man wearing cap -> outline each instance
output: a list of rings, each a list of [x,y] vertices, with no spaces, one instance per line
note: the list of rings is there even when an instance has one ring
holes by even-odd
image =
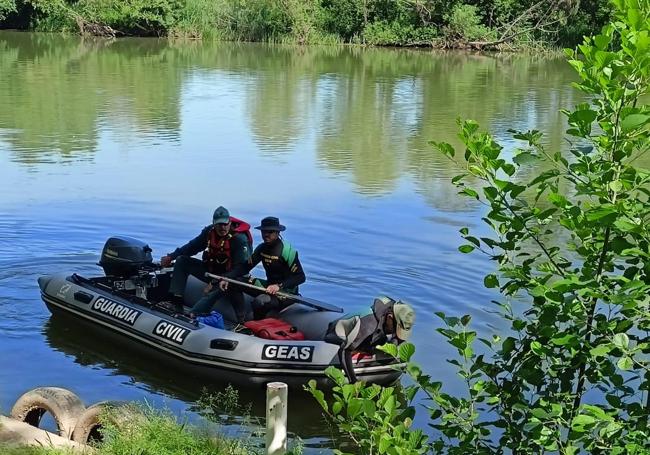
[[[246,263],[240,263],[233,271],[225,276],[230,277],[239,277],[246,274],[261,261],[266,273],[266,280],[257,280],[255,284],[264,286],[267,291],[256,296],[252,304],[254,319],[263,319],[270,310],[280,310],[289,304],[280,301],[275,294],[279,291],[288,293],[297,294],[299,285],[305,282],[306,278],[298,257],[298,252],[287,242],[282,239],[280,233],[286,229],[280,222],[277,217],[267,217],[261,220],[260,226],[254,227],[262,232],[263,243],[257,246],[252,254],[250,262]],[[228,289],[227,281],[221,281],[220,288],[224,290]]]
[[[351,383],[356,382],[356,377],[352,363],[352,352],[359,352],[373,355],[376,347],[390,342],[398,344],[406,340],[410,337],[415,318],[415,314],[411,306],[403,302],[394,300],[384,295],[376,298],[370,310],[358,315],[348,315],[331,323],[325,336],[325,342],[340,345],[339,356],[341,366]]]
[[[196,315],[209,313],[215,302],[224,292],[219,289],[214,289],[209,279],[204,276],[206,272],[223,275],[248,262],[250,257],[251,242],[249,238],[250,234],[250,225],[244,221],[231,217],[227,209],[221,206],[214,211],[212,224],[204,227],[198,236],[188,242],[167,255],[161,258],[161,266],[168,267],[175,260],[169,291],[171,295],[171,299],[177,312],[182,313],[183,307],[183,297],[188,276],[192,275],[209,284],[204,291],[204,296],[192,307],[191,314]],[[240,290],[234,288],[227,292],[234,309],[237,322],[245,322],[245,304],[243,295]],[[203,250],[203,255],[201,260],[191,257]]]

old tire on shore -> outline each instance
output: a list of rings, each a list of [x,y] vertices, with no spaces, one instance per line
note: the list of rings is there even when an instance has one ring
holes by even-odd
[[[103,418],[108,417],[115,424],[119,426],[121,421],[128,418],[134,414],[130,411],[130,407],[126,402],[114,401],[102,401],[88,407],[78,419],[72,435],[72,440],[82,444],[86,444],[102,440],[102,435],[100,431],[103,425]]]
[[[70,439],[77,422],[78,417],[84,412],[85,408],[84,404],[75,394],[68,390],[56,387],[40,387],[27,392],[18,399],[12,408],[10,416],[15,419],[21,421],[38,428],[44,413],[49,412],[55,420],[58,430],[58,434],[63,437]]]

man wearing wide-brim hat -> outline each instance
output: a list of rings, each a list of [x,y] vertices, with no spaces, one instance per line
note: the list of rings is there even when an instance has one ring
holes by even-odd
[[[261,231],[263,243],[257,246],[253,252],[250,263],[240,265],[227,275],[235,277],[245,275],[254,267],[261,262],[266,273],[266,280],[255,280],[257,285],[266,287],[265,293],[246,292],[256,296],[252,304],[254,319],[258,320],[264,318],[270,310],[278,311],[292,303],[280,301],[276,296],[278,290],[287,293],[298,294],[298,286],[305,282],[306,278],[298,257],[298,253],[289,243],[282,239],[280,233],[286,229],[277,217],[270,216],[261,220],[260,225],[254,228]],[[228,285],[226,281],[222,281],[220,285],[222,289],[227,289]]]

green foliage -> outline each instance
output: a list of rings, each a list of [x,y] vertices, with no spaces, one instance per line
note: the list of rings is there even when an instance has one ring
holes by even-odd
[[[599,1],[591,2],[580,2],[580,7],[572,17],[560,28],[558,36],[558,42],[563,43],[577,43],[581,42],[582,36],[591,35],[594,30],[598,30],[602,25],[609,22],[610,12],[610,7],[607,2]]]
[[[225,36],[229,39],[245,41],[276,41],[290,32],[291,28],[291,20],[286,9],[279,2],[272,0],[221,0],[221,10],[218,27],[225,31]]]
[[[17,11],[16,7],[16,3],[15,0],[0,0],[0,21],[4,20],[7,16],[9,14]]]
[[[363,41],[368,44],[372,45],[391,46],[398,45],[403,42],[403,38],[408,32],[412,31],[412,27],[405,27],[396,22],[389,23],[382,21],[378,21],[370,24],[364,29],[363,36]]]
[[[362,36],[365,43],[370,45],[387,46],[395,46],[407,44],[413,44],[422,45],[431,44],[437,36],[437,30],[432,27],[423,27],[417,28],[412,25],[403,25],[396,21],[388,23],[383,21],[378,21],[368,25],[365,29]]]
[[[317,389],[315,381],[310,381],[307,389],[318,401],[329,420],[338,425],[339,429],[351,438],[360,453],[414,455],[426,453],[428,449],[427,438],[422,431],[411,429],[415,409],[411,402],[414,396],[415,388],[397,389],[393,387],[383,388],[377,385],[367,385],[361,382],[350,384],[342,371],[330,367],[327,371],[328,376],[334,381],[335,386],[332,390],[332,405],[328,404],[322,391]],[[343,455],[350,453],[337,449],[334,453]]]
[[[251,417],[251,403],[243,404],[240,399],[239,391],[229,384],[222,392],[212,393],[206,389],[202,390],[201,394],[195,405],[192,406],[191,409],[210,421],[218,424],[231,423],[231,416],[235,415],[240,416],[247,422]]]
[[[567,111],[570,157],[544,148],[540,131],[512,132],[513,138],[523,144],[513,152],[507,151],[473,121],[460,121],[460,138],[465,146],[462,163],[466,171],[452,180],[463,196],[478,200],[486,206],[484,220],[494,235],[477,238],[465,227],[460,232],[466,243],[459,248],[462,253],[482,252],[498,265],[498,272],[485,275],[484,286],[499,289],[504,299],[495,302],[511,333],[481,337],[470,329],[471,316],[453,317],[437,313],[445,325],[437,330],[457,351],[459,357],[448,362],[456,367],[468,391],[460,397],[449,394],[410,360],[414,349],[407,344],[398,348],[386,346],[384,350],[406,362],[405,371],[416,383],[405,390],[386,388],[396,400],[390,416],[403,416],[413,409],[411,401],[418,390],[426,395],[431,426],[439,432],[429,447],[432,452],[453,454],[550,453],[573,454],[579,453],[648,454],[650,399],[650,171],[635,166],[639,157],[650,151],[650,106],[646,104],[650,79],[650,3],[646,0],[614,0],[615,20],[566,56],[581,80],[574,85],[592,100]],[[331,409],[320,391],[309,388],[327,414],[363,448],[377,441],[377,432],[358,415],[377,408],[383,388],[344,384],[338,374],[329,372],[338,385]],[[433,143],[441,153],[455,160],[456,152],[449,143]],[[532,164],[547,169],[527,179],[519,170]],[[396,420],[381,429],[392,438]],[[407,428],[398,437],[408,441],[412,431]]]
[[[252,415],[252,403],[241,403],[240,392],[229,384],[224,390],[216,393],[210,392],[206,389],[202,390],[200,397],[190,409],[209,421],[219,425],[240,425],[239,436],[237,446],[246,449],[246,453],[253,454],[260,453],[259,447],[264,446],[263,420]],[[287,455],[302,453],[302,442],[299,437],[289,441],[290,446]]]
[[[223,38],[222,33],[217,24],[218,24],[222,13],[219,2],[212,0],[186,0],[178,14],[178,18],[170,31],[170,35],[177,37],[202,38],[216,37],[217,38]]]
[[[445,17],[447,24],[444,28],[444,33],[447,39],[466,41],[490,40],[496,37],[494,31],[482,24],[482,20],[478,13],[477,6],[466,4],[456,4],[448,15]]]
[[[300,44],[306,44],[321,41],[324,34],[322,32],[325,13],[321,7],[320,0],[284,0],[285,7],[289,18],[291,41]]]
[[[0,0],[0,24],[30,24],[35,30],[91,33],[102,33],[108,26],[118,34],[133,35],[165,35],[194,38],[212,37],[223,40],[285,42],[302,44],[317,43],[359,42],[380,45],[466,46],[466,42],[500,43],[512,47],[529,46],[537,41],[551,46],[558,41],[573,45],[581,34],[605,23],[609,16],[606,0],[590,2],[540,0],[464,0],[295,0],[43,0]]]
[[[37,31],[48,32],[60,31],[69,32],[78,30],[73,17],[72,11],[65,2],[64,0],[28,0],[34,10],[35,15],[32,19],[32,25]]]
[[[326,31],[338,35],[345,41],[351,41],[355,36],[359,36],[362,32],[364,27],[364,17],[363,4],[356,0],[325,0],[323,3],[323,26]]]
[[[184,2],[180,0],[81,0],[74,5],[75,12],[89,22],[107,25],[126,34],[155,35],[163,35],[176,24],[178,14]]]

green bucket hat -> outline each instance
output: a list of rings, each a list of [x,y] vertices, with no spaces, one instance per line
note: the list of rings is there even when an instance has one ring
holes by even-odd
[[[403,302],[396,302],[393,307],[393,312],[396,324],[396,337],[405,342],[410,337],[415,319],[415,313],[411,306]]]

